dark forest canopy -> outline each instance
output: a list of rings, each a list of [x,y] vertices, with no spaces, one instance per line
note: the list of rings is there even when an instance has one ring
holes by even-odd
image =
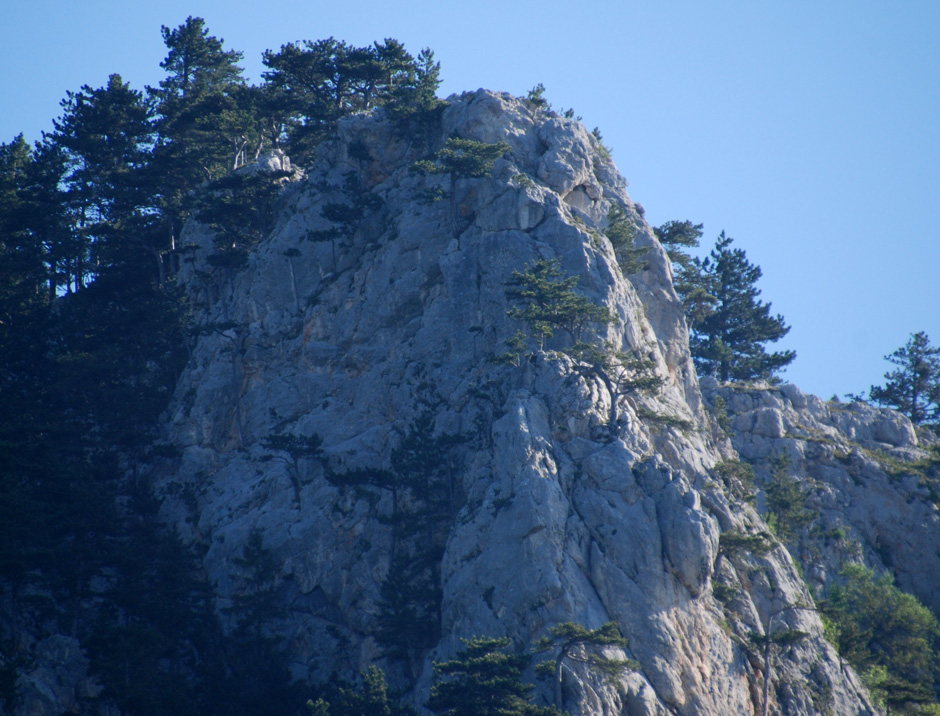
[[[440,68],[429,49],[414,57],[394,38],[359,48],[334,39],[291,44],[263,55],[268,70],[261,85],[249,85],[239,64],[243,56],[212,35],[201,18],[190,17],[177,28],[163,27],[165,77],[157,86],[137,90],[115,73],[101,86],[85,85],[66,94],[53,130],[32,146],[20,135],[0,145],[0,709],[9,713],[17,699],[16,674],[26,666],[23,647],[37,637],[28,630],[74,635],[85,647],[105,697],[127,714],[206,714],[297,713],[308,694],[298,694],[271,643],[249,627],[264,605],[263,593],[233,608],[246,629],[223,635],[193,555],[162,528],[139,468],[157,457],[153,429],[171,394],[193,336],[186,319],[187,306],[173,282],[179,233],[187,217],[197,215],[220,236],[219,263],[238,261],[265,232],[281,178],[234,171],[270,150],[282,150],[305,163],[343,115],[382,107],[403,124],[422,122],[442,104],[435,98]],[[261,577],[265,563],[261,547],[244,559]]]
[[[302,165],[343,115],[383,106],[401,118],[435,110],[440,68],[429,48],[413,57],[399,41],[390,38],[360,48],[332,38],[294,43],[264,53],[264,81],[258,85],[248,84],[239,65],[243,53],[225,49],[222,41],[211,35],[202,18],[190,17],[179,28],[161,28],[168,55],[161,64],[167,75],[157,86],[136,91],[116,73],[101,88],[88,85],[67,93],[53,131],[31,147],[20,136],[0,146],[0,210],[4,218],[3,258],[16,272],[19,285],[37,293],[42,285],[48,297],[81,290],[106,272],[133,272],[135,276],[162,284],[184,220],[193,212],[193,190],[206,182],[218,181],[268,150],[283,149]]]

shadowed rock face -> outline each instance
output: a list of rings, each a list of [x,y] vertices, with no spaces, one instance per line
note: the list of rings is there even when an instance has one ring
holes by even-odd
[[[524,650],[556,623],[574,621],[593,628],[614,619],[631,644],[624,654],[641,665],[613,681],[580,664],[564,674],[565,707],[582,714],[759,714],[764,663],[749,641],[750,632],[798,628],[808,637],[785,648],[773,662],[771,698],[786,714],[872,714],[867,696],[824,639],[810,596],[785,550],[777,544],[766,555],[729,546],[722,534],[754,535],[767,529],[751,506],[732,497],[710,468],[731,452],[714,438],[688,351],[688,338],[667,258],[626,190],[626,183],[580,123],[533,109],[514,97],[483,91],[458,96],[420,135],[379,113],[348,118],[304,178],[284,189],[276,227],[237,273],[209,267],[212,236],[194,223],[183,236],[192,256],[179,275],[205,328],[177,390],[164,435],[182,454],[154,476],[166,518],[199,547],[221,611],[250,586],[239,558],[256,530],[279,568],[275,581],[284,611],[266,626],[284,644],[297,679],[323,680],[335,671],[350,677],[378,659],[419,704],[427,697],[434,661],[448,658],[471,635],[509,636]],[[607,425],[611,396],[602,382],[577,376],[568,358],[545,353],[511,366],[491,361],[521,325],[507,317],[506,281],[538,258],[558,258],[566,275],[579,277],[578,290],[619,318],[596,337],[653,362],[664,387],[622,399],[619,424]],[[381,656],[381,590],[398,557],[421,553],[435,560],[430,573],[441,592],[429,641],[398,661]],[[451,135],[511,146],[489,176],[477,178],[413,172],[412,163],[431,154]],[[636,245],[648,247],[646,269],[626,279],[602,230],[612,201],[624,206],[636,225]],[[786,439],[787,420],[773,405],[735,412],[752,444]],[[417,521],[415,496],[388,488],[388,479],[431,475],[447,494],[432,516]],[[409,439],[435,451],[434,465],[416,468],[401,457]],[[321,439],[319,455],[282,449],[286,437]],[[352,213],[343,224],[329,220],[337,203]],[[571,342],[560,331],[547,350]],[[539,697],[551,699],[552,685],[544,684]]]

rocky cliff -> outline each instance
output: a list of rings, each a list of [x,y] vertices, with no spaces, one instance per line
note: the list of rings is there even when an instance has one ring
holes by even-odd
[[[788,545],[795,559],[802,564],[804,579],[822,595],[844,563],[860,563],[894,575],[900,587],[916,596],[936,613],[940,611],[940,520],[938,516],[936,486],[924,469],[925,452],[909,419],[891,410],[875,408],[861,402],[824,401],[815,396],[803,394],[796,386],[758,387],[735,385],[720,386],[707,378],[701,382],[707,402],[715,409],[716,403],[727,416],[734,450],[756,469],[757,485],[767,487],[774,467],[783,457],[791,474],[797,477],[813,517],[811,525],[795,536]],[[758,492],[763,502],[764,489]]]
[[[518,650],[527,649],[553,626],[570,620],[591,628],[614,620],[630,644],[621,654],[637,666],[613,680],[582,663],[565,672],[563,706],[576,714],[760,714],[768,669],[772,714],[874,714],[865,690],[827,642],[810,593],[787,549],[771,537],[755,506],[740,497],[715,465],[739,455],[758,464],[758,487],[768,476],[772,457],[787,452],[812,488],[822,527],[800,538],[797,555],[810,585],[824,587],[843,559],[890,560],[904,585],[937,602],[936,509],[917,484],[891,479],[871,451],[883,450],[904,460],[917,457],[912,426],[890,412],[824,403],[791,387],[746,390],[707,384],[704,401],[688,350],[688,337],[667,258],[606,152],[582,125],[509,96],[480,90],[457,97],[419,135],[402,132],[397,118],[379,112],[347,118],[304,176],[286,184],[277,207],[277,223],[240,270],[213,266],[213,232],[195,222],[186,230],[180,274],[202,333],[176,391],[163,439],[178,452],[158,465],[152,478],[166,518],[199,551],[221,615],[234,623],[239,596],[265,587],[278,601],[263,626],[286,649],[294,678],[316,682],[382,664],[418,705],[427,697],[433,667],[473,635],[509,636]],[[577,290],[618,319],[592,337],[648,361],[663,386],[619,397],[560,352],[567,336],[556,335],[541,352],[507,364],[493,360],[522,325],[508,316],[507,281],[539,259],[559,259],[564,275],[577,277]],[[450,136],[510,146],[485,177],[415,170],[415,162],[433,155]],[[644,270],[625,278],[604,231],[612,204],[624,207],[646,252]],[[411,642],[389,648],[397,596],[417,613]],[[785,629],[806,633],[767,659],[753,638]],[[255,543],[274,567],[261,586],[246,557]],[[731,424],[732,445],[712,418],[720,395]],[[916,549],[929,543],[930,579]],[[620,402],[618,421],[610,424],[611,400]],[[544,684],[539,698],[551,700],[552,686]],[[425,594],[403,593],[409,581]],[[898,532],[899,520],[918,529]]]

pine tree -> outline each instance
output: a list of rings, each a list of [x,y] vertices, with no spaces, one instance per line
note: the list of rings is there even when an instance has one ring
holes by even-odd
[[[774,461],[771,472],[771,481],[766,485],[767,522],[782,541],[790,541],[796,537],[803,528],[818,519],[818,513],[806,507],[807,497],[797,478],[791,474],[789,453],[784,453]]]
[[[476,638],[464,641],[464,647],[453,660],[433,665],[436,679],[426,706],[434,713],[446,716],[560,716],[560,712],[552,708],[537,707],[530,704],[530,695],[534,687],[521,681],[521,675],[529,660],[527,655],[505,653],[511,642],[508,638]]]
[[[263,62],[268,69],[264,74],[266,92],[274,99],[283,116],[293,155],[303,160],[330,134],[339,118],[354,112],[371,110],[376,107],[387,107],[397,116],[433,109],[437,104],[434,94],[439,84],[439,63],[434,62],[432,51],[424,49],[416,61],[398,40],[391,38],[362,47],[356,47],[330,37],[322,40],[297,42],[284,45],[276,52],[269,50],[264,53]]]
[[[187,213],[186,196],[202,182],[223,177],[236,165],[246,142],[259,142],[259,119],[252,110],[254,97],[248,93],[239,63],[242,58],[242,52],[223,49],[223,40],[210,35],[203,18],[189,16],[185,23],[174,29],[164,26],[160,29],[169,54],[160,65],[168,74],[157,88],[147,87],[156,109],[158,138],[153,154],[152,174],[159,193],[169,248],[177,237]]]
[[[507,284],[506,297],[521,304],[513,307],[507,313],[508,317],[528,323],[538,343],[538,351],[542,350],[545,339],[552,338],[558,328],[564,330],[576,344],[580,342],[585,330],[595,325],[604,326],[614,322],[615,318],[609,310],[596,304],[574,290],[579,280],[577,276],[563,277],[559,259],[539,259],[522,272],[514,271]]]
[[[141,92],[133,90],[116,74],[111,74],[106,86],[94,89],[85,84],[79,92],[69,92],[63,103],[64,115],[54,122],[55,131],[51,138],[64,152],[66,160],[66,197],[77,241],[75,284],[80,288],[108,268],[127,263],[143,263],[153,252],[146,242],[146,225],[151,219],[152,197],[141,177],[149,158],[148,150],[153,134],[150,110]]]
[[[604,231],[605,236],[611,241],[618,264],[625,276],[635,274],[643,270],[647,263],[642,257],[648,252],[648,248],[635,248],[634,241],[637,231],[635,223],[625,208],[617,204],[612,204],[608,214],[608,224]]]
[[[699,303],[709,311],[713,305],[713,300],[709,298],[703,286],[700,271],[694,259],[686,249],[699,247],[704,225],[685,221],[670,221],[654,229],[654,233],[667,253],[672,265],[674,287],[679,297],[686,306]],[[693,315],[689,321],[697,320]],[[706,300],[702,301],[703,296]]]
[[[357,689],[341,686],[329,693],[328,701],[319,698],[317,702],[309,701],[307,706],[313,716],[394,716],[415,716],[414,709],[399,704],[395,695],[390,692],[385,672],[375,666],[371,666],[361,674],[362,685]]]
[[[911,336],[907,344],[884,358],[899,368],[884,374],[886,381],[885,386],[872,386],[869,393],[872,400],[879,404],[891,407],[908,416],[914,424],[929,423],[937,423],[940,419],[940,348],[931,346],[929,338],[924,332],[917,332]]]
[[[621,634],[615,622],[609,622],[596,629],[592,630],[573,622],[564,622],[549,629],[549,636],[543,638],[535,645],[535,650],[541,652],[558,650],[553,660],[540,663],[536,668],[539,673],[550,675],[554,678],[556,706],[562,707],[562,676],[566,661],[579,662],[589,664],[603,671],[610,676],[615,676],[628,669],[638,668],[638,663],[627,659],[613,659],[588,651],[593,647],[612,647],[627,648],[628,642]]]
[[[45,294],[43,290],[46,274],[43,262],[42,246],[30,229],[31,220],[27,189],[33,157],[29,146],[20,134],[10,144],[0,144],[0,339],[27,311],[44,302]]]
[[[875,697],[888,707],[890,713],[936,713],[920,709],[924,704],[938,704],[934,686],[940,674],[940,627],[934,614],[913,596],[903,592],[895,586],[890,575],[877,576],[870,570],[860,565],[847,565],[841,573],[844,583],[833,588],[823,604],[823,610],[827,617],[827,637],[835,644],[840,655],[854,667]]]
[[[29,233],[29,240],[40,253],[43,261],[47,293],[47,302],[51,303],[63,288],[66,293],[74,287],[74,234],[69,216],[65,184],[67,161],[63,148],[57,144],[52,136],[48,135],[34,145],[21,194],[23,201],[23,224]]]
[[[739,381],[772,379],[776,373],[794,360],[797,354],[791,350],[767,353],[764,344],[778,341],[790,331],[781,315],[770,316],[771,305],[759,301],[760,290],[755,286],[762,274],[761,268],[750,263],[742,249],[731,248],[732,240],[722,232],[709,256],[703,261],[695,261],[699,271],[702,290],[691,301],[688,297],[685,306],[691,329],[690,346],[693,358],[700,373],[715,375],[721,381]]]

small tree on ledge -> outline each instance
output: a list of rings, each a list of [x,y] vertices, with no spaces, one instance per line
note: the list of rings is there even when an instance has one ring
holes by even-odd
[[[572,372],[585,377],[595,377],[605,384],[611,399],[609,423],[613,427],[618,421],[619,399],[640,390],[657,390],[664,380],[655,373],[655,364],[632,353],[620,350],[609,341],[584,341],[589,329],[606,326],[618,320],[608,308],[596,304],[574,290],[578,282],[578,276],[563,277],[559,259],[540,259],[522,272],[514,271],[507,284],[506,297],[520,303],[507,311],[508,316],[528,324],[532,335],[519,331],[507,342],[508,352],[498,357],[498,361],[518,365],[522,356],[526,354],[530,339],[537,342],[536,352],[543,352],[545,339],[554,337],[556,329],[564,330],[572,340],[572,344],[557,351],[573,360]]]
[[[557,650],[554,659],[542,662],[536,668],[537,673],[554,677],[556,706],[562,708],[562,677],[566,660],[588,664],[599,669],[609,676],[616,676],[629,669],[639,669],[639,665],[636,661],[628,659],[612,659],[596,653],[588,653],[589,647],[603,647],[607,646],[624,648],[628,647],[628,640],[622,636],[615,622],[609,622],[596,629],[591,630],[573,622],[564,622],[551,628],[548,636],[538,641],[535,646],[535,652],[547,652]]]
[[[496,160],[500,158],[510,150],[510,145],[505,142],[489,143],[455,137],[451,137],[446,142],[444,148],[437,152],[434,160],[425,160],[414,163],[415,169],[429,173],[449,173],[456,177],[483,177],[490,173]]]

